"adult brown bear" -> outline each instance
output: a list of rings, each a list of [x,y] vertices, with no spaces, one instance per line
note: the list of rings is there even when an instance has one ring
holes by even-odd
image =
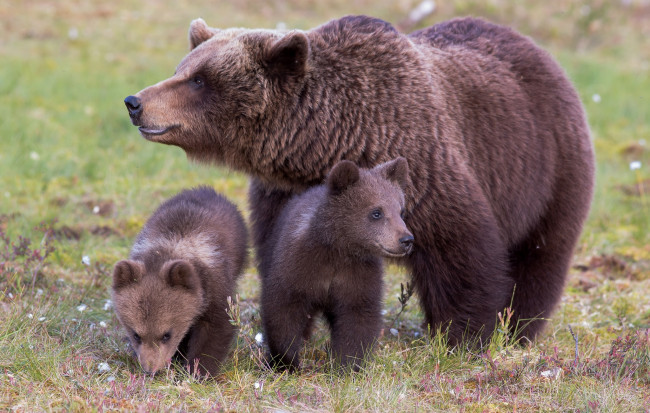
[[[250,191],[254,238],[258,255],[269,249],[264,245],[275,218],[289,197],[323,181],[328,171],[343,158],[368,168],[402,155],[410,164],[410,183],[406,190],[407,224],[416,239],[413,253],[402,261],[411,271],[426,319],[431,328],[447,327],[452,345],[468,333],[486,338],[493,330],[497,312],[512,303],[516,319],[526,324],[523,334],[534,339],[560,299],[572,254],[589,208],[593,192],[594,156],[584,112],[574,88],[551,56],[511,29],[472,18],[453,20],[405,35],[384,21],[364,16],[351,16],[334,20],[307,32],[209,28],[201,19],[192,22],[189,35],[192,51],[181,61],[174,76],[125,99],[132,120],[146,139],[183,148],[191,159],[224,164],[253,176]]]

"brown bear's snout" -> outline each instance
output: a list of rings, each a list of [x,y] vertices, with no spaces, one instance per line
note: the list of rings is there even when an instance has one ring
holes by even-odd
[[[399,243],[401,247],[405,252],[407,254],[408,254],[412,251],[414,239],[413,235],[409,234],[399,239]]]
[[[142,107],[140,99],[137,97],[132,95],[125,98],[124,102],[126,106],[133,123],[135,124],[142,112]]]

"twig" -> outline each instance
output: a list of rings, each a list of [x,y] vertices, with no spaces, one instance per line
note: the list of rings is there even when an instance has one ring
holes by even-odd
[[[568,328],[570,332],[574,339],[575,343],[575,350],[574,367],[577,367],[578,361],[578,338],[576,334],[574,332],[571,326],[572,325],[568,325]]]
[[[407,281],[406,284],[406,289],[403,283],[400,283],[401,292],[398,298],[401,305],[401,307],[390,326],[389,329],[393,328],[398,319],[406,307],[409,300],[412,296],[414,292],[414,286]]]

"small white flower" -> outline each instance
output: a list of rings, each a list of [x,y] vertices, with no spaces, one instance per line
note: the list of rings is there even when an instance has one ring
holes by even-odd
[[[434,1],[426,0],[421,2],[418,6],[409,13],[409,19],[416,22],[421,20],[425,17],[430,14],[434,11],[436,6]]]
[[[108,383],[115,381],[115,377],[114,376],[110,376],[106,378],[106,382],[110,382]]]
[[[108,363],[104,362],[100,363],[99,363],[98,367],[98,371],[104,373],[102,372],[106,372],[110,371],[110,367]]]
[[[103,309],[105,311],[107,311],[111,309],[112,307],[112,301],[109,299],[107,299],[104,304]]]
[[[13,293],[9,292],[8,295],[9,298],[11,299],[15,298],[14,297]]]
[[[387,313],[387,311],[388,310],[385,309],[381,310],[381,314],[384,315],[388,314]]]
[[[105,321],[101,321],[99,324],[100,327],[105,328],[107,327],[107,323]]]
[[[644,146],[646,146],[647,143],[645,139],[641,139],[638,141],[639,145]]]
[[[38,321],[42,322],[46,320],[46,318],[44,317],[40,317],[39,316]]]
[[[260,383],[259,382],[255,382],[254,384],[254,388],[257,389],[261,388],[260,387]]]
[[[77,311],[82,312],[86,310],[87,309],[87,305],[83,304],[80,304],[80,305],[76,307]]]
[[[550,370],[542,371],[540,374],[542,377],[551,379],[555,379],[559,378],[562,372],[562,370],[558,367],[556,367]]]
[[[35,161],[36,161],[40,159],[40,155],[36,152],[34,151],[31,151],[29,156],[31,157],[29,158]]]
[[[95,205],[92,210],[93,214],[98,214],[100,211],[100,207],[96,205]]]
[[[593,94],[592,99],[595,103],[600,103],[601,101],[601,96],[598,94]]]
[[[28,319],[33,319],[33,314],[29,313],[27,316]]]
[[[420,336],[420,332],[416,331],[415,333],[414,331],[414,337],[416,337],[416,338]]]
[[[11,193],[8,191],[6,191],[5,190],[4,195],[6,198],[10,198],[11,197]]]
[[[630,170],[635,170],[640,169],[642,165],[640,161],[634,161],[629,164]]]
[[[398,334],[398,330],[394,328],[392,328],[389,330],[390,332],[393,336],[397,336]]]
[[[281,31],[285,31],[287,30],[287,26],[285,22],[284,22],[281,21],[276,24],[276,30]]]
[[[44,293],[43,289],[39,288],[38,288],[36,292],[36,295],[39,296],[43,294]]]
[[[89,256],[85,255],[83,256],[82,257],[82,261],[81,259],[82,264],[87,265],[85,266],[90,266],[90,260]]]
[[[79,34],[78,29],[75,27],[71,27],[68,31],[68,35],[69,39],[74,40],[78,38]]]
[[[255,340],[257,343],[258,344],[262,344],[264,339],[263,336],[264,335],[260,332],[258,332],[255,336]]]

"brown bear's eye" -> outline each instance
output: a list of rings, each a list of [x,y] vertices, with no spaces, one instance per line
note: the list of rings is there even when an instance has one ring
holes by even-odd
[[[404,209],[403,208],[400,212],[400,217],[403,221],[406,217],[406,210]]]
[[[202,77],[197,75],[198,76],[194,76],[191,80],[191,84],[192,82],[193,86],[198,88],[203,87],[205,83],[203,78]]]
[[[383,216],[383,212],[380,208],[373,210],[370,215],[370,218],[373,220],[378,220],[382,218]]]
[[[170,340],[171,336],[171,334],[170,332],[166,332],[162,337],[161,341],[164,343]]]
[[[134,341],[139,344],[141,343],[141,338],[138,334],[134,332],[132,336],[133,336]]]

